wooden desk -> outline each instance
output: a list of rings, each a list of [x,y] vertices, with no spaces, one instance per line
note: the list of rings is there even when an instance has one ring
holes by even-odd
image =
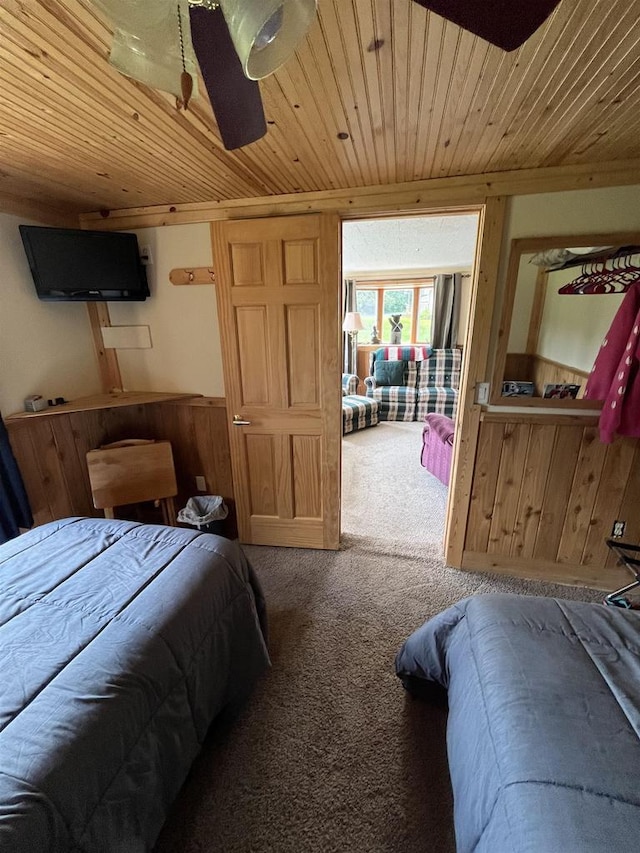
[[[172,446],[178,484],[179,506],[198,492],[195,477],[205,477],[206,493],[222,495],[230,511],[226,526],[227,536],[237,536],[226,408],[224,398],[212,398],[188,394],[151,392],[125,392],[86,397],[36,413],[19,412],[5,418],[10,440],[24,480],[36,524],[72,516],[102,516],[93,506],[85,453],[105,444],[126,439],[145,439],[168,440]]]
[[[6,417],[4,421],[11,421],[46,417],[65,414],[115,408],[120,407],[135,406],[201,397],[202,395],[155,392],[116,392],[108,394],[102,394],[85,397],[56,406],[51,406],[39,412],[17,412]]]

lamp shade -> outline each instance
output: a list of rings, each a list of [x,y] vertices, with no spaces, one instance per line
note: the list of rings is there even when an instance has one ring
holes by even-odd
[[[258,80],[270,75],[285,62],[294,51],[315,18],[316,10],[316,0],[238,0],[220,0],[220,4],[237,53],[239,57],[245,74],[249,79]]]
[[[356,332],[365,329],[359,312],[346,312],[343,324],[343,331],[350,332]]]

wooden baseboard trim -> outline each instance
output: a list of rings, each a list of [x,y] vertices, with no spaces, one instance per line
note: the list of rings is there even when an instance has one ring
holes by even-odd
[[[550,561],[530,559],[478,552],[464,551],[461,569],[468,571],[476,571],[496,573],[531,580],[538,580],[573,586],[578,586],[607,591],[618,588],[631,580],[629,573],[620,566],[609,569],[599,566],[591,566],[576,564],[564,564]]]

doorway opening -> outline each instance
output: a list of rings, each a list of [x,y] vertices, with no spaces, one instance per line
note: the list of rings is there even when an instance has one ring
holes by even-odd
[[[343,409],[341,530],[343,541],[381,540],[379,547],[392,554],[442,551],[446,519],[454,436],[470,311],[480,215],[477,210],[348,220],[342,223],[343,333]]]

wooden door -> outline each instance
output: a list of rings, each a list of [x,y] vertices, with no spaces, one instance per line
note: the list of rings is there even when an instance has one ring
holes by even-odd
[[[247,543],[314,548],[335,549],[339,547],[341,406],[340,359],[340,225],[337,215],[322,214],[212,223],[212,235],[231,448],[240,540]]]

